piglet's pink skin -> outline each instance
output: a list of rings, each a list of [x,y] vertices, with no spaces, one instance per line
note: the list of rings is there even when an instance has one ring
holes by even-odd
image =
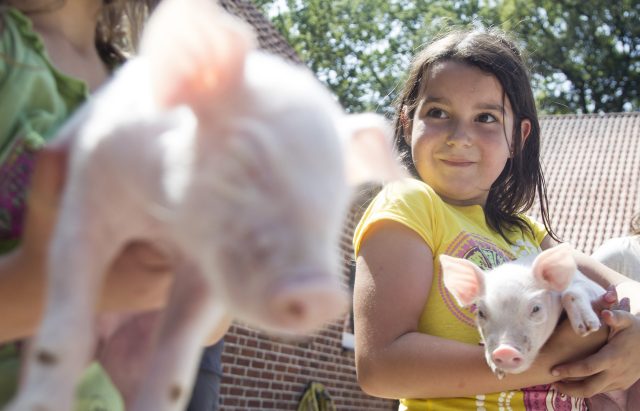
[[[156,341],[130,410],[145,411],[182,410],[186,403],[203,341],[219,320],[229,313],[243,322],[280,334],[303,334],[317,329],[345,312],[349,299],[340,278],[339,238],[350,195],[349,183],[403,176],[392,157],[386,130],[379,119],[347,116],[308,70],[254,50],[252,33],[244,24],[225,14],[210,0],[164,0],[151,18],[142,41],[141,55],[125,65],[106,86],[61,129],[57,143],[72,141],[68,179],[49,257],[50,285],[45,318],[28,357],[25,382],[9,411],[67,411],[72,408],[74,384],[92,356],[95,339],[95,305],[107,266],[129,240],[151,240],[170,255],[175,269],[175,279],[166,308],[153,335]]]
[[[525,257],[501,265],[489,271],[482,270],[471,261],[442,255],[440,259],[445,286],[461,306],[468,307],[475,303],[477,309],[476,320],[484,344],[487,363],[498,378],[503,378],[506,373],[522,373],[530,367],[538,353],[553,331],[564,308],[576,333],[584,336],[600,328],[599,319],[590,303],[604,293],[604,289],[579,272],[572,254],[572,248],[567,244],[562,244],[532,256]]]

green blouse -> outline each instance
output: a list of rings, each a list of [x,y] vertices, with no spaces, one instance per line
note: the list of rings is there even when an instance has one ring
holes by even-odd
[[[35,151],[44,145],[57,129],[88,96],[88,88],[82,81],[66,76],[54,68],[47,55],[40,37],[32,29],[30,20],[14,8],[5,8],[0,11],[0,108],[0,212],[0,253],[4,253],[14,247],[21,235],[23,214],[25,209],[25,196]]]

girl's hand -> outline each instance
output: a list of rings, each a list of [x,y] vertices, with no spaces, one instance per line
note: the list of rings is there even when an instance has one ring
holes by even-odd
[[[627,311],[620,310],[602,310],[601,315],[602,322],[610,328],[609,336],[607,344],[594,354],[581,360],[554,367],[552,374],[564,380],[554,384],[557,390],[568,395],[580,397],[591,397],[595,394],[628,388],[640,379],[640,343],[640,319]],[[568,379],[579,379],[571,381],[565,381]]]

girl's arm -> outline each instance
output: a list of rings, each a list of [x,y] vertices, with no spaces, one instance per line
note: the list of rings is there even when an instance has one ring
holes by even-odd
[[[415,232],[396,222],[382,221],[373,225],[363,241],[357,261],[354,295],[355,342],[356,367],[359,384],[368,393],[375,396],[391,398],[423,398],[465,396],[520,388],[555,381],[549,370],[557,363],[580,357],[597,349],[606,339],[606,332],[602,331],[585,338],[580,338],[566,325],[562,325],[545,347],[533,367],[523,374],[509,375],[500,381],[491,372],[485,360],[483,348],[417,332],[418,321],[427,300],[433,277],[433,258],[431,250]]]

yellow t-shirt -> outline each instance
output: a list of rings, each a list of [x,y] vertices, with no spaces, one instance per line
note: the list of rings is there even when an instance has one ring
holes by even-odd
[[[422,238],[432,251],[434,264],[434,276],[427,303],[419,320],[418,330],[424,333],[476,345],[480,343],[480,336],[476,328],[474,314],[468,309],[459,307],[450,293],[445,289],[440,270],[438,255],[444,254],[470,260],[484,269],[489,269],[508,261],[540,251],[540,245],[547,233],[544,226],[524,216],[534,232],[517,229],[507,234],[512,245],[488,226],[481,206],[456,206],[445,203],[427,184],[414,179],[407,179],[389,184],[376,196],[365,212],[354,233],[354,249],[357,256],[363,239],[371,225],[380,220],[393,220],[413,230]],[[563,396],[544,385],[521,390],[493,393],[480,393],[471,397],[419,399],[400,399],[400,410],[405,411],[518,410],[587,410],[583,400]]]

